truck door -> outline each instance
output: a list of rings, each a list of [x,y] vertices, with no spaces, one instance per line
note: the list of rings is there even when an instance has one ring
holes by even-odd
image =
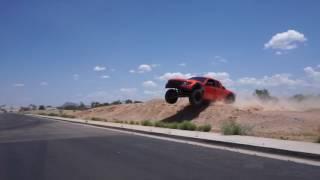
[[[215,93],[214,82],[212,79],[210,79],[206,82],[205,87],[204,99],[209,100],[214,100],[215,97],[214,96]]]
[[[222,100],[224,97],[224,91],[220,82],[215,80],[214,81],[214,99],[217,100]]]

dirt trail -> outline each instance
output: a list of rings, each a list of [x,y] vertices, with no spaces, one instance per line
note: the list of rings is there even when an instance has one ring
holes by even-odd
[[[314,106],[301,105],[299,108],[298,104],[289,106],[285,104],[288,102],[267,103],[263,103],[256,101],[240,101],[233,105],[228,105],[220,103],[213,103],[210,105],[199,108],[196,108],[189,105],[187,99],[181,99],[178,103],[171,105],[162,100],[153,100],[138,104],[126,104],[102,107],[92,109],[75,113],[77,117],[89,119],[95,117],[106,119],[110,121],[119,120],[131,121],[154,120],[160,120],[169,122],[189,120],[197,124],[211,124],[213,129],[212,130],[216,132],[220,131],[221,124],[225,121],[232,119],[239,123],[248,129],[249,134],[257,136],[271,137],[275,138],[314,141],[320,134],[320,108],[318,109]]]

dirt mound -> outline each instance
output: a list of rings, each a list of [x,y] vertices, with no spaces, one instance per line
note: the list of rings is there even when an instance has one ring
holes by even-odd
[[[197,124],[208,124],[212,125],[212,130],[218,132],[223,122],[231,119],[248,128],[251,135],[286,139],[305,140],[312,141],[320,135],[320,110],[316,109],[301,111],[302,110],[297,111],[282,105],[262,104],[248,103],[250,102],[243,103],[239,102],[233,105],[228,105],[220,103],[213,103],[209,105],[201,107],[191,107],[186,99],[182,99],[178,101],[178,103],[171,105],[162,100],[157,99],[138,104],[126,104],[102,107],[92,109],[75,113],[76,116],[82,118],[89,119],[93,117],[102,118],[111,121],[119,120],[124,121],[137,121],[148,120],[172,122],[177,122],[185,120],[189,120]]]

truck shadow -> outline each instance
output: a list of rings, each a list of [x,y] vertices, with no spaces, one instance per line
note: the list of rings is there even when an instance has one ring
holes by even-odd
[[[185,107],[181,110],[177,112],[177,113],[162,120],[164,122],[179,122],[186,121],[184,120],[190,121],[194,119],[199,116],[199,114],[210,106],[210,104],[205,104],[201,106],[195,106],[189,105]]]

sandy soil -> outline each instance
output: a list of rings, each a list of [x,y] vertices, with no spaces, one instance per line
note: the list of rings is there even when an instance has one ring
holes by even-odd
[[[212,131],[219,132],[221,126],[224,121],[233,120],[245,127],[249,135],[295,140],[310,141],[315,141],[320,135],[320,107],[316,106],[308,106],[304,104],[291,104],[289,107],[288,103],[263,103],[256,101],[240,101],[232,105],[228,105],[220,103],[213,103],[205,107],[197,108],[190,106],[187,99],[180,99],[177,104],[171,105],[162,100],[153,100],[139,104],[126,104],[102,107],[81,111],[68,111],[67,114],[71,114],[84,119],[90,119],[93,117],[102,118],[111,121],[119,120],[126,121],[137,121],[148,120],[172,122],[177,122],[185,120],[189,120],[197,124],[212,124]]]

